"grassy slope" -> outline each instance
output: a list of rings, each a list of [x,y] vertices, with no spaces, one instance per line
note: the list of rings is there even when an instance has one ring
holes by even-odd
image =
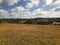
[[[32,25],[24,24],[26,25],[22,24],[0,24],[0,45],[60,45],[60,26],[48,25]]]

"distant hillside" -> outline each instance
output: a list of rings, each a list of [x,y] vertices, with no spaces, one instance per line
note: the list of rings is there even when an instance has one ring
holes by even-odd
[[[35,18],[33,19],[0,19],[0,23],[12,23],[25,24],[49,24],[53,22],[60,22],[60,18]]]

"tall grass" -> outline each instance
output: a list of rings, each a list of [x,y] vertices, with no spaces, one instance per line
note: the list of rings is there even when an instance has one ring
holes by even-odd
[[[21,28],[20,29],[17,29],[15,30],[15,29],[6,29],[6,30],[2,30],[3,28],[0,30],[0,45],[60,45],[60,29],[59,29],[60,27],[58,27],[56,28],[55,26],[54,29],[53,28],[50,29],[50,27],[49,26],[47,26],[48,28],[43,29],[44,28],[44,26],[36,26],[33,28],[28,26],[27,27],[31,28],[31,30],[27,29],[22,30]],[[53,30],[58,28],[58,30]],[[16,27],[16,28],[18,28]],[[36,28],[34,29],[34,28]],[[12,25],[13,26],[13,25]]]

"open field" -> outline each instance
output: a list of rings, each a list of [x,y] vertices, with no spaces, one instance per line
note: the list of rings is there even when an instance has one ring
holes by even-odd
[[[0,24],[0,45],[60,45],[60,26],[56,25],[41,25],[27,24]]]

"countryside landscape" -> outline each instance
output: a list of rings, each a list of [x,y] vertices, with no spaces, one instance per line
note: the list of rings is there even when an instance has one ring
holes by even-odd
[[[60,45],[60,0],[0,0],[0,45]]]
[[[60,18],[55,19],[57,18],[53,19],[43,19],[39,18],[41,19],[0,19],[0,45],[60,45]],[[57,22],[55,23],[52,22]],[[37,22],[37,20],[38,20],[38,21]]]

